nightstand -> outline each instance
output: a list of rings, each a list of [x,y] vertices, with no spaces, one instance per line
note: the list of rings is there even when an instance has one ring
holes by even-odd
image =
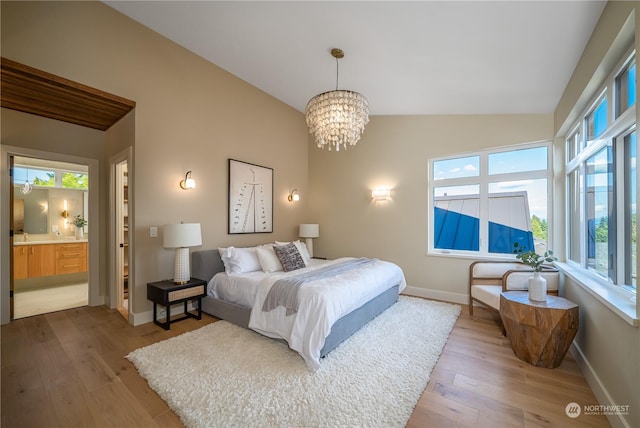
[[[206,281],[194,278],[192,278],[185,284],[177,284],[170,280],[164,280],[147,284],[147,298],[153,302],[153,322],[167,330],[171,329],[169,324],[189,318],[200,320],[202,312],[201,298],[206,295]],[[170,314],[171,305],[184,303],[184,316],[172,320]],[[197,298],[198,304],[197,315],[187,310],[187,302]],[[160,323],[157,319],[157,304],[165,306],[165,321]]]

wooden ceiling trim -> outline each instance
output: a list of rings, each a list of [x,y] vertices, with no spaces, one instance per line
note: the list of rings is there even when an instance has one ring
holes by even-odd
[[[34,68],[5,58],[1,58],[0,86],[0,98],[2,107],[63,121],[95,129],[106,130],[135,108],[135,102]]]

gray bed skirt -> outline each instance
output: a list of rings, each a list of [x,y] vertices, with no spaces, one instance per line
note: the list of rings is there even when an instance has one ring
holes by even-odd
[[[332,327],[331,332],[327,338],[321,352],[321,357],[325,356],[342,342],[398,300],[399,290],[399,284],[396,284],[360,307],[339,319]],[[202,299],[202,308],[203,312],[248,329],[251,308],[224,301],[213,297],[209,296]],[[220,257],[218,250],[205,250],[192,252],[192,277],[208,281],[217,273],[224,271],[224,266]]]

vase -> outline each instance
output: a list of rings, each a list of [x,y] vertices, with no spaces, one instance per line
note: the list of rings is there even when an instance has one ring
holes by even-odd
[[[82,227],[76,227],[75,230],[75,238],[79,240],[84,238],[84,228]]]
[[[547,283],[545,278],[541,276],[541,272],[534,272],[532,277],[529,278],[529,290],[528,288],[529,296],[529,300],[534,301],[538,301],[542,302],[546,301],[547,289]]]

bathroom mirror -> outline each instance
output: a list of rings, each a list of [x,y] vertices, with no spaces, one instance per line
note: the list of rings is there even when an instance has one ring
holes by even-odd
[[[24,233],[35,234],[44,234],[48,233],[49,189],[33,189],[30,194],[25,195],[20,192],[20,185],[14,189],[14,213],[13,226],[14,234],[20,234]]]

